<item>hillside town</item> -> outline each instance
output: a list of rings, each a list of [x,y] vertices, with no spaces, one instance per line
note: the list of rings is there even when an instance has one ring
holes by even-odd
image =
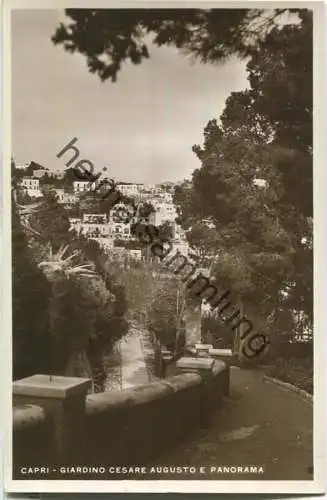
[[[69,216],[70,226],[77,234],[84,236],[88,239],[96,241],[105,253],[115,255],[118,259],[140,261],[146,259],[146,253],[138,242],[138,238],[132,235],[131,226],[140,218],[140,214],[136,213],[127,222],[122,214],[129,210],[128,202],[120,202],[105,213],[100,213],[95,206],[91,214],[82,209],[79,217]],[[121,183],[117,182],[116,189],[127,199],[132,199],[136,207],[140,207],[146,204],[151,207],[151,212],[143,219],[157,227],[169,225],[171,233],[171,242],[175,251],[183,255],[188,255],[190,251],[185,232],[176,221],[177,213],[173,200],[173,195],[175,184],[170,182],[159,184]],[[72,180],[68,183],[64,183],[65,170],[51,171],[32,162],[28,162],[23,165],[15,165],[20,175],[19,191],[26,197],[32,200],[41,200],[43,196],[43,188],[46,186],[51,189],[56,196],[58,204],[62,205],[68,213],[73,212],[75,207],[81,207],[80,199],[88,194],[92,196],[90,181]]]

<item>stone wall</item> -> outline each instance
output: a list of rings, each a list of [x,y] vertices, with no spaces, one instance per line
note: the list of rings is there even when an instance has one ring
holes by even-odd
[[[215,372],[207,359],[209,369],[196,372],[192,367],[187,371],[188,358],[183,358],[186,362],[181,369],[182,373],[169,378],[124,391],[116,391],[87,395],[85,399],[84,430],[80,440],[84,442],[84,451],[80,456],[77,465],[97,466],[142,465],[151,463],[180,442],[186,439],[202,426],[210,425],[210,417],[221,405],[223,397],[228,395],[229,375],[229,368],[222,363]],[[42,409],[42,401],[38,394],[37,405],[32,406],[34,396],[31,396],[31,405],[20,406],[14,410],[13,460],[15,467],[14,479],[28,479],[28,476],[19,473],[21,466],[28,465],[40,466],[46,464],[53,464],[56,456],[56,446],[54,429],[58,427],[55,414],[51,415],[43,408],[49,408],[48,400]],[[69,477],[58,476],[58,470],[45,476],[49,478],[72,479],[110,479],[106,475],[94,477],[88,475]],[[80,408],[75,415],[76,428],[82,418]],[[44,475],[34,475],[32,479],[45,479]],[[63,414],[60,412],[60,423],[64,422]],[[115,478],[111,473],[110,480]]]
[[[199,426],[201,418],[201,397],[202,383],[201,376],[197,374],[181,374],[162,381],[158,381],[122,392],[95,394],[87,397],[86,408],[88,419],[88,442],[87,446],[90,463],[111,464],[118,465],[135,464],[140,465],[150,461],[186,437]]]
[[[32,467],[41,464],[51,463],[54,451],[53,446],[53,441],[52,422],[46,418],[45,412],[41,407],[33,405],[24,405],[13,408],[13,437],[12,442],[13,464],[21,466],[27,465]],[[13,473],[19,473],[18,467],[14,467]]]

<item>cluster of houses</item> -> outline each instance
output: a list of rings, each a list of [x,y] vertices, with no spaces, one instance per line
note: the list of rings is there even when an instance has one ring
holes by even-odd
[[[138,241],[132,233],[132,225],[139,220],[138,213],[133,210],[131,206],[127,206],[123,201],[113,206],[109,213],[83,213],[79,218],[70,217],[71,229],[90,239],[96,240],[106,253],[116,253],[120,258],[127,258],[135,260],[143,260],[144,254],[140,248],[133,248],[133,242]],[[161,184],[117,183],[117,190],[125,197],[132,199],[135,207],[139,207],[143,203],[151,204],[154,209],[146,221],[158,227],[168,222],[171,227],[172,241],[175,250],[185,255],[190,252],[184,231],[176,222],[177,213],[173,201],[174,184],[170,183]],[[40,183],[43,177],[47,174],[47,182],[51,184],[51,178],[62,179],[64,171],[56,172],[43,169],[32,170],[32,175],[23,176],[24,169],[27,170],[29,163],[24,166],[16,166],[22,173],[20,184],[20,189],[31,198],[37,199],[43,196]],[[75,180],[69,188],[53,186],[57,197],[57,201],[68,209],[78,205],[81,196],[90,190],[90,182]]]

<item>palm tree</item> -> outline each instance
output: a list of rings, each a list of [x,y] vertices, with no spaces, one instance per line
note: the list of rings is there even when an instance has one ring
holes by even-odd
[[[94,270],[94,266],[92,263],[73,265],[72,260],[80,255],[80,250],[73,250],[67,257],[67,253],[70,249],[70,245],[62,245],[57,252],[53,252],[51,244],[48,244],[48,253],[45,260],[44,260],[38,265],[44,272],[50,281],[54,281],[54,277],[59,275],[65,279],[69,279],[74,276],[77,277],[86,277],[88,278],[97,276]]]

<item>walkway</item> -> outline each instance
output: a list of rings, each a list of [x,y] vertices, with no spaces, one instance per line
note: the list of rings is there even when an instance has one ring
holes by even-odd
[[[312,439],[313,417],[312,405],[297,394],[262,380],[263,373],[259,370],[243,370],[232,367],[231,372],[231,384],[230,397],[224,401],[222,409],[215,414],[209,429],[196,432],[188,441],[179,445],[153,465],[177,465],[201,467],[206,466],[206,470],[210,471],[210,467],[218,467],[210,474],[192,474],[192,480],[196,479],[291,480],[312,480]],[[146,383],[153,378],[145,363],[148,349],[146,331],[142,331],[132,325],[126,337],[118,342],[110,356],[115,362],[108,373],[107,390],[118,389],[125,389]],[[264,474],[249,474],[221,473],[219,467],[228,466],[251,466],[264,467]],[[190,479],[190,476],[164,474],[165,479]],[[151,474],[151,479],[156,479],[155,474]]]
[[[123,390],[140,385],[148,383],[153,378],[149,372],[146,362],[146,358],[148,355],[147,336],[147,332],[134,324],[130,324],[129,330],[127,334],[115,344],[110,354],[106,357],[107,375],[105,386],[105,391],[116,390]]]
[[[308,480],[312,479],[312,439],[313,417],[312,405],[297,394],[263,381],[261,371],[243,370],[231,368],[231,387],[230,398],[225,400],[222,410],[214,416],[210,429],[197,432],[188,442],[178,446],[170,453],[160,459],[156,465],[223,466],[263,466],[264,474],[225,474],[214,472],[210,475],[192,474],[192,479],[209,479]],[[165,475],[165,479],[183,479],[181,475]],[[189,474],[185,479],[191,479]]]
[[[150,378],[146,364],[144,353],[142,347],[142,332],[131,324],[128,335],[120,341],[121,365],[121,380],[122,390],[148,383]]]

